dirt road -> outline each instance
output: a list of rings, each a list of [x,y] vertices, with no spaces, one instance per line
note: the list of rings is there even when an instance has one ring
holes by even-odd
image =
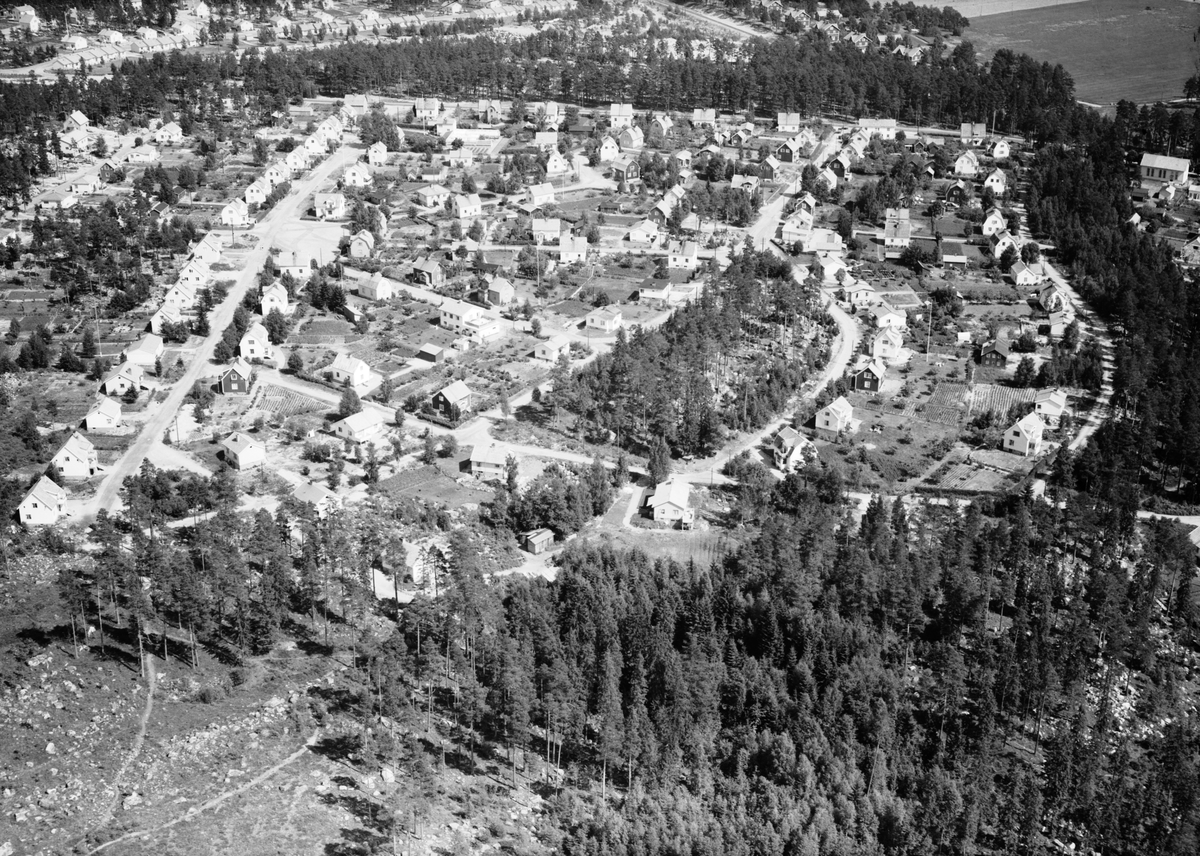
[[[263,267],[276,235],[299,216],[302,206],[309,196],[338,170],[357,160],[362,151],[357,147],[343,146],[306,176],[293,182],[291,193],[276,205],[251,232],[258,238],[257,247],[241,257],[229,252],[228,259],[242,261],[242,270],[223,303],[209,314],[210,334],[196,349],[191,362],[184,374],[171,388],[166,400],[153,406],[153,413],[145,422],[136,440],[125,453],[110,469],[92,499],[75,511],[75,519],[84,522],[92,521],[101,507],[112,512],[120,507],[120,490],[123,480],[136,472],[150,452],[162,439],[195,382],[216,372],[211,357],[224,329],[232,320],[235,310]]]

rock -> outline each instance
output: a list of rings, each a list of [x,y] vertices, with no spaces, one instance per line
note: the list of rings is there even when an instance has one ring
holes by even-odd
[[[0,856],[11,856],[14,852],[14,845],[9,841],[0,844]]]
[[[49,742],[45,748],[46,754],[53,755],[57,754],[57,748],[53,742]]]
[[[391,784],[395,782],[395,775],[393,770],[389,767],[383,767],[381,770],[380,777],[384,783]]]
[[[122,802],[122,807],[124,810],[128,810],[134,807],[141,805],[144,801],[141,795],[135,792],[125,797]]]
[[[50,663],[53,659],[51,654],[47,653],[43,653],[36,656],[27,661],[27,665],[32,668],[37,668],[43,665]]]

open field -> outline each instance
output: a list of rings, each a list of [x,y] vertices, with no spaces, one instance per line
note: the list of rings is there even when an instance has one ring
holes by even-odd
[[[989,57],[1001,48],[1009,48],[1046,62],[1061,63],[1074,78],[1078,99],[1105,107],[1125,98],[1140,103],[1181,97],[1184,82],[1193,72],[1196,49],[1191,36],[1200,21],[1200,6],[1181,0],[1090,0],[1086,2],[1058,5],[1035,9],[1030,5],[1015,4],[1021,10],[980,17],[974,2],[954,5],[973,21],[965,36],[973,41],[982,57]]]

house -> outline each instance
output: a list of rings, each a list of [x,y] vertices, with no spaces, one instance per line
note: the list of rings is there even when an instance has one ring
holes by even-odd
[[[986,123],[977,123],[965,122],[960,124],[960,142],[965,145],[973,146],[981,144],[987,135]]]
[[[487,298],[489,303],[499,306],[507,306],[513,302],[516,296],[514,287],[510,281],[503,277],[496,277],[487,285]]]
[[[123,395],[131,389],[138,389],[142,386],[143,370],[141,366],[128,363],[123,363],[108,373],[101,383],[100,390],[104,395],[115,396]]]
[[[624,155],[614,160],[612,168],[613,172],[613,179],[618,183],[618,189],[622,192],[630,192],[641,185],[640,165],[636,160]]]
[[[64,479],[84,479],[95,475],[99,469],[97,452],[93,444],[79,432],[74,432],[67,441],[52,458],[51,463]]]
[[[1188,182],[1190,163],[1188,159],[1147,153],[1142,156],[1139,168],[1139,173],[1142,180],[1185,186]]]
[[[591,311],[585,317],[585,322],[587,329],[601,332],[607,334],[615,333],[622,325],[623,318],[621,310],[614,306],[604,306]]]
[[[758,187],[760,182],[759,176],[755,175],[741,174],[733,176],[731,180],[731,189],[736,190],[740,189],[748,194],[752,194]]]
[[[274,261],[275,268],[279,275],[288,274],[299,282],[304,282],[311,277],[315,260],[311,257],[306,258],[301,255],[301,251],[281,251],[275,256]]]
[[[815,257],[810,266],[811,272],[820,278],[822,283],[827,284],[839,283],[839,275],[848,281],[849,270],[840,257],[836,255],[827,254]]]
[[[1009,345],[1007,341],[997,340],[986,344],[981,349],[979,360],[980,365],[996,368],[1006,368],[1009,352]]]
[[[156,146],[144,144],[131,150],[127,158],[128,162],[135,164],[147,164],[157,162],[160,158],[160,153]]]
[[[1003,170],[996,168],[986,176],[983,182],[984,188],[990,188],[995,195],[1002,195],[1006,192],[1007,184],[1006,175]]]
[[[547,528],[541,528],[521,534],[521,545],[523,549],[532,554],[537,555],[545,552],[552,547],[554,540],[554,532]]]
[[[358,295],[363,298],[377,302],[390,301],[396,294],[396,282],[383,276],[381,272],[376,272],[371,278],[359,281],[358,290]]]
[[[871,308],[870,314],[877,329],[895,328],[902,329],[907,326],[907,313],[903,310],[896,309],[884,302]]]
[[[87,148],[89,141],[88,131],[83,128],[73,128],[66,131],[60,135],[60,143],[64,152],[82,152]]]
[[[436,122],[441,112],[442,108],[441,102],[435,98],[419,98],[415,101],[413,109],[414,121],[421,124],[431,124]]]
[[[655,113],[652,118],[650,124],[651,128],[658,130],[664,137],[668,134],[674,126],[675,123],[671,117],[665,113]]]
[[[84,195],[93,194],[99,192],[103,185],[99,175],[94,173],[82,176],[73,181],[70,186],[71,192],[77,195]]]
[[[632,125],[633,121],[633,109],[632,104],[626,103],[611,103],[609,111],[609,125],[614,129],[619,129],[626,128]]]
[[[65,489],[43,474],[28,491],[17,507],[19,521],[26,526],[42,526],[56,524],[64,511],[67,494]]]
[[[547,340],[539,343],[535,349],[535,358],[554,363],[558,361],[562,354],[569,353],[570,346],[570,342],[569,338],[563,335],[557,335]]]
[[[555,203],[554,187],[548,183],[542,183],[540,184],[532,185],[528,187],[529,203],[535,208],[540,208]]]
[[[1051,283],[1039,291],[1037,299],[1040,306],[1047,312],[1063,311],[1071,306],[1070,295],[1056,284]]]
[[[1005,432],[1003,443],[1004,450],[1027,457],[1036,456],[1041,452],[1044,431],[1046,426],[1039,415],[1035,412],[1031,412],[1023,417]]]
[[[122,425],[122,410],[119,402],[102,395],[83,419],[83,429],[89,432],[114,430]]]
[[[785,426],[775,436],[772,442],[772,450],[775,467],[784,472],[793,472],[801,469],[817,460],[818,453],[815,445],[803,435],[790,426]]]
[[[303,146],[299,146],[286,154],[283,162],[287,169],[294,175],[307,170],[309,154]]]
[[[838,233],[830,229],[818,228],[800,234],[798,242],[802,253],[840,253],[844,248],[844,241]]]
[[[838,177],[835,171],[827,166],[819,173],[816,180],[824,183],[828,190],[832,191],[836,189],[838,184]]]
[[[499,319],[488,312],[482,307],[459,300],[447,299],[440,306],[440,324],[443,328],[465,337],[472,343],[483,344],[501,336],[503,331]]]
[[[840,397],[816,413],[815,420],[815,426],[817,433],[828,437],[835,438],[844,432],[852,430],[853,411],[852,407],[844,397]]]
[[[617,142],[610,136],[606,136],[601,143],[597,151],[598,162],[602,164],[611,162],[617,158],[620,154],[620,148]]]
[[[565,235],[560,238],[559,245],[559,262],[563,265],[586,262],[589,246],[587,239],[582,236]]]
[[[269,165],[262,173],[261,179],[267,182],[273,189],[280,184],[284,183],[290,179],[290,172],[282,162],[277,162]]]
[[[536,148],[543,152],[557,151],[559,138],[557,131],[538,131],[534,133],[533,143]]]
[[[425,258],[416,260],[413,266],[411,277],[413,281],[428,287],[435,288],[445,284],[445,275],[440,263],[431,258]]]
[[[1039,389],[1035,396],[1035,407],[1034,411],[1048,427],[1057,427],[1067,408],[1067,396],[1065,392],[1059,389],[1047,389]]]
[[[372,175],[368,167],[361,163],[353,163],[344,172],[342,178],[343,186],[359,188],[370,186],[373,180]]]
[[[246,331],[239,342],[238,351],[239,356],[249,361],[256,360],[273,360],[275,352],[266,329],[262,323],[253,323]]]
[[[781,112],[777,114],[776,129],[780,132],[786,134],[795,134],[800,131],[801,117],[800,113],[796,112]]]
[[[557,244],[561,238],[562,222],[559,218],[533,218],[531,226],[532,237],[536,244]]]
[[[360,359],[342,354],[338,354],[333,362],[329,367],[327,371],[330,377],[336,384],[353,387],[364,387],[370,380],[370,369],[366,363]]]
[[[350,240],[348,247],[348,253],[351,258],[359,259],[368,258],[373,254],[375,247],[375,237],[370,231],[363,229],[354,235]]]
[[[706,127],[711,128],[715,127],[716,123],[716,112],[715,108],[694,108],[691,120],[693,127],[698,128],[702,128]]]
[[[698,262],[698,245],[692,241],[671,241],[668,245],[668,269],[696,270]]]
[[[813,217],[811,213],[801,211],[797,211],[781,225],[781,240],[788,245],[802,243],[810,236],[813,226]]]
[[[487,446],[479,445],[474,446],[468,460],[469,469],[472,474],[483,480],[500,480],[506,478],[506,457],[493,443]]]
[[[989,211],[981,227],[982,234],[989,237],[1008,230],[1008,223],[1002,211],[998,208],[993,207]]]
[[[760,177],[768,181],[774,180],[777,176],[782,163],[778,158],[773,155],[769,155],[761,161],[758,168]]]
[[[1020,261],[1014,263],[1010,269],[1009,275],[1017,287],[1028,287],[1037,285],[1043,281],[1044,277],[1041,264],[1037,263],[1030,265]]]
[[[548,176],[562,176],[573,171],[573,167],[559,151],[553,151],[548,156],[545,169]]]
[[[221,448],[224,454],[224,459],[232,468],[240,470],[246,470],[265,465],[267,456],[265,446],[246,435],[240,432],[233,432],[221,444]]]
[[[182,316],[177,305],[170,303],[164,303],[154,314],[151,318],[150,323],[150,331],[158,336],[162,334],[164,325],[173,325],[182,323]]]
[[[675,152],[671,156],[671,162],[680,170],[687,170],[691,169],[692,163],[692,153],[684,148]]]
[[[871,358],[851,371],[851,388],[857,391],[868,393],[879,393],[886,374],[886,365],[880,360]]]
[[[384,416],[380,411],[373,408],[365,408],[336,422],[331,426],[334,434],[343,439],[349,440],[354,443],[371,443],[381,438],[386,431],[386,421]]]
[[[340,507],[340,500],[337,495],[323,485],[313,483],[296,486],[293,490],[293,495],[297,502],[303,505],[313,506],[318,518],[324,518],[332,508]]]
[[[101,43],[115,46],[120,45],[124,42],[124,36],[121,32],[110,29],[103,29],[98,32],[96,37],[97,41]]]
[[[637,126],[632,125],[622,129],[618,136],[617,141],[623,151],[630,149],[641,149],[644,145],[644,134],[641,128]]]
[[[959,177],[970,178],[974,177],[979,171],[979,163],[977,155],[971,150],[966,150],[961,153],[955,161],[954,168],[954,174]]]
[[[178,123],[173,121],[164,125],[153,133],[153,141],[160,145],[176,145],[182,143],[183,139],[182,129]]]
[[[345,195],[339,192],[314,194],[314,207],[317,218],[321,220],[330,219],[341,219],[347,215],[347,205]]]
[[[897,131],[897,121],[893,118],[876,119],[860,118],[858,122],[859,131],[869,137],[878,137],[887,140],[895,140]]]
[[[940,245],[939,252],[939,260],[942,265],[958,265],[965,267],[968,261],[964,245],[960,242],[943,240]]]
[[[266,180],[260,177],[251,183],[246,189],[243,197],[247,205],[259,205],[263,204],[272,192],[272,188]]]
[[[234,228],[249,226],[253,221],[250,215],[247,203],[241,199],[235,199],[224,206],[221,211],[219,217],[221,225]]]
[[[131,348],[127,349],[125,353],[125,360],[130,363],[144,367],[154,366],[161,357],[164,351],[164,342],[160,336],[153,334],[148,334]]]
[[[323,158],[328,152],[328,141],[320,134],[315,133],[305,139],[303,146],[304,153],[308,158],[315,159]]]
[[[78,198],[72,193],[59,191],[47,195],[44,200],[44,204],[49,208],[66,211],[74,207],[78,202]]]
[[[439,364],[444,362],[446,349],[429,343],[425,343],[421,347],[416,355],[416,359],[435,364]]]
[[[775,149],[775,155],[781,162],[788,163],[798,162],[802,157],[801,153],[803,148],[802,144],[798,138],[793,137],[786,140]]]
[[[214,232],[210,232],[199,242],[193,250],[192,255],[195,260],[206,266],[210,266],[220,260],[223,249],[222,237]]]
[[[249,392],[253,379],[251,366],[244,360],[239,358],[219,376],[217,385],[221,394],[245,393]]]
[[[992,254],[995,259],[999,260],[1007,250],[1011,248],[1015,251],[1020,251],[1016,239],[1007,229],[992,236],[989,240]]]
[[[991,148],[991,157],[996,160],[1003,160],[1009,158],[1011,154],[1011,147],[1009,142],[1004,139],[997,139]]]
[[[455,419],[457,415],[468,413],[474,408],[475,395],[462,380],[458,380],[434,394],[432,401],[433,407],[448,419]]]
[[[909,209],[887,209],[886,213],[884,235],[884,242],[885,248],[894,248],[898,249],[908,247],[911,242],[912,225],[909,215]]]
[[[61,41],[61,46],[64,50],[71,51],[83,50],[87,48],[88,44],[86,37],[76,34],[69,34]]]
[[[419,202],[423,207],[430,208],[442,207],[451,197],[451,191],[440,185],[430,185],[418,189],[416,192]]]
[[[901,354],[903,346],[903,335],[897,327],[888,326],[879,329],[872,339],[871,344],[871,355],[878,360],[893,360],[898,358]]]
[[[680,480],[671,480],[656,486],[646,498],[643,508],[646,514],[656,522],[673,524],[678,523],[683,528],[691,528],[694,521],[694,510],[689,505],[691,483]]]
[[[466,195],[460,194],[453,196],[453,204],[456,217],[461,220],[474,219],[478,218],[482,216],[482,202],[480,196],[476,193]]]
[[[286,287],[281,282],[275,282],[264,291],[260,298],[260,310],[264,318],[272,312],[276,310],[285,315],[291,314],[293,308],[290,303],[289,295]]]

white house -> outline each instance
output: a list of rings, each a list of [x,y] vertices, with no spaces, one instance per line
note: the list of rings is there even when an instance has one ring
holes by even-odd
[[[373,254],[375,247],[375,239],[373,233],[364,229],[354,235],[350,240],[348,251],[350,257],[357,259],[368,258]]]
[[[691,486],[689,482],[672,480],[656,486],[646,499],[645,506],[647,513],[654,521],[673,524],[678,523],[684,528],[690,528],[694,520],[694,511],[689,504]]]
[[[1035,397],[1035,412],[1047,426],[1054,427],[1058,426],[1063,415],[1066,411],[1068,399],[1066,393],[1060,389],[1047,389],[1038,390]]]
[[[1003,170],[996,168],[989,173],[983,182],[984,188],[989,188],[997,195],[1002,195],[1006,192],[1007,183],[1006,176]]]
[[[237,228],[249,226],[252,222],[247,203],[242,199],[236,199],[223,206],[220,215],[220,221],[222,226]]]
[[[1019,246],[1013,235],[1007,230],[991,236],[990,241],[992,255],[996,259],[1000,259],[1006,250],[1010,248],[1019,251]]]
[[[125,352],[125,358],[127,362],[144,367],[154,366],[161,357],[165,349],[163,339],[156,334],[148,334],[134,346]]]
[[[233,432],[221,444],[225,460],[232,467],[239,470],[246,470],[256,467],[264,466],[267,459],[267,454],[265,446],[246,435],[240,432]]]
[[[192,259],[180,269],[176,283],[194,289],[201,287],[209,279],[210,273],[209,267],[198,260]]]
[[[172,303],[164,303],[154,314],[151,318],[150,323],[150,328],[151,332],[157,335],[161,335],[163,331],[164,326],[168,324],[178,324],[182,322],[182,316],[177,306]]]
[[[1035,412],[1031,412],[1021,419],[1005,432],[1003,446],[1005,450],[1027,457],[1039,455],[1041,450],[1045,425],[1040,416]]]
[[[872,339],[871,346],[871,353],[874,358],[884,360],[894,360],[900,356],[903,345],[903,337],[901,331],[895,327],[889,326],[879,330]]]
[[[1011,153],[1011,147],[1009,142],[1004,139],[999,139],[994,142],[991,151],[991,155],[994,159],[999,160],[1007,159]]]
[[[458,300],[447,299],[440,306],[440,324],[443,328],[460,335],[477,344],[483,344],[499,337],[503,331],[500,321],[481,307]]]
[[[386,431],[386,420],[381,412],[372,408],[367,408],[343,418],[332,425],[332,430],[335,435],[355,443],[369,443],[381,438]]]
[[[515,300],[516,294],[515,287],[507,278],[496,276],[487,284],[487,298],[489,303],[493,305],[506,306],[510,304]]]
[[[668,269],[695,270],[698,264],[698,245],[692,241],[671,241],[668,245]]]
[[[260,177],[251,183],[246,189],[243,197],[247,205],[260,205],[265,202],[273,189],[266,180]]]
[[[361,163],[354,163],[348,167],[343,174],[342,181],[344,186],[360,188],[370,186],[373,180],[371,173],[368,167]]]
[[[386,163],[388,154],[386,146],[382,141],[378,141],[367,148],[367,160],[369,165],[373,167],[383,167]]]
[[[853,408],[844,397],[840,397],[816,413],[815,420],[815,425],[817,432],[834,437],[852,429]]]
[[[902,329],[907,326],[907,314],[904,310],[896,309],[884,302],[871,308],[870,314],[875,325],[878,329],[885,329],[889,328]]]
[[[897,121],[893,118],[876,119],[860,118],[858,122],[859,131],[870,137],[879,137],[886,140],[895,140],[897,131]]]
[[[332,380],[336,383],[353,387],[363,387],[370,381],[370,370],[367,364],[360,359],[339,353],[329,368]]]
[[[193,258],[204,265],[210,266],[220,260],[223,249],[222,237],[217,232],[209,232],[202,240],[198,242],[192,253]]]
[[[816,461],[818,456],[817,448],[810,440],[790,426],[785,426],[776,435],[772,443],[772,450],[775,466],[783,472],[792,472],[803,469],[807,465]]]
[[[1140,177],[1144,180],[1186,186],[1188,182],[1190,163],[1187,158],[1172,157],[1149,153],[1144,153],[1139,166]]]
[[[177,145],[183,141],[183,133],[180,125],[176,122],[169,122],[161,127],[154,133],[153,138],[156,143],[160,145]]]
[[[586,262],[589,246],[587,239],[582,236],[563,235],[559,242],[559,262],[563,265]]]
[[[531,185],[528,189],[530,204],[536,208],[542,207],[555,203],[554,187],[548,183],[540,183],[542,184]]]
[[[621,129],[629,127],[633,122],[633,108],[631,103],[611,103],[609,111],[609,125],[614,129]]]
[[[43,475],[30,489],[18,505],[18,516],[21,523],[26,526],[42,526],[56,524],[63,513],[67,496],[66,490],[49,478]]]
[[[359,281],[358,291],[359,297],[378,302],[390,300],[396,295],[396,282],[383,276],[381,272],[377,272],[371,278]]]
[[[982,234],[989,237],[1000,233],[1007,230],[1008,224],[1003,212],[998,208],[992,208],[989,211],[981,227]]]
[[[117,395],[123,395],[130,389],[138,389],[142,386],[143,370],[139,364],[122,363],[110,372],[102,381],[100,390],[103,394],[112,396]]]
[[[586,327],[590,330],[595,330],[607,334],[616,332],[622,325],[623,318],[621,310],[614,306],[604,306],[591,311],[585,318]]]
[[[538,244],[558,244],[561,236],[562,228],[562,221],[558,218],[532,218],[531,230],[534,242]]]
[[[644,133],[640,127],[631,125],[622,129],[619,134],[617,140],[622,150],[635,149],[641,149],[644,145]]]
[[[969,178],[975,176],[979,170],[979,161],[977,156],[973,150],[966,150],[961,153],[955,161],[954,170],[954,175]]]
[[[84,418],[83,423],[84,429],[89,432],[114,430],[122,425],[122,409],[118,402],[103,395],[97,401],[92,408]]]
[[[88,174],[79,177],[72,182],[70,186],[72,193],[79,195],[85,195],[97,193],[102,188],[103,184],[98,174]]]
[[[96,474],[99,469],[97,453],[94,446],[88,439],[78,432],[74,432],[71,436],[55,455],[51,461],[63,478],[70,479],[86,479]]]
[[[546,175],[551,176],[561,176],[572,172],[573,167],[562,154],[557,151],[552,151],[547,158],[546,171]]]
[[[598,153],[598,161],[602,164],[611,162],[620,156],[620,148],[617,142],[610,136],[606,136],[599,146]]]
[[[634,244],[652,246],[659,240],[659,232],[658,225],[652,220],[647,219],[638,222],[631,227],[627,236],[629,241]]]
[[[420,188],[416,192],[419,202],[423,207],[432,208],[440,207],[446,203],[451,197],[451,192],[446,188],[440,185],[432,185]]]
[[[453,203],[456,217],[460,220],[473,220],[482,217],[482,202],[478,193],[460,194],[454,196]]]
[[[246,331],[239,342],[238,355],[247,360],[274,360],[275,352],[274,347],[271,343],[265,326],[261,323],[254,323]]]
[[[347,204],[344,194],[337,192],[314,194],[314,209],[317,217],[322,220],[331,218],[336,219],[344,218],[347,213]]]
[[[569,353],[570,343],[570,339],[564,335],[557,335],[547,340],[539,343],[535,349],[535,358],[551,362],[556,363],[563,353]]]
[[[127,158],[130,163],[139,164],[147,164],[157,162],[160,158],[160,153],[156,146],[144,144],[131,150]]]

